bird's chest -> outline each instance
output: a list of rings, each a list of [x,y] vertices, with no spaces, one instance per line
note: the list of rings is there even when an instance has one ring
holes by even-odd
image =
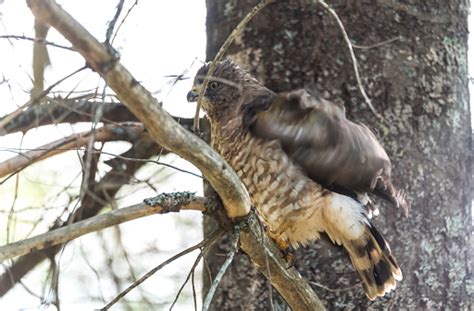
[[[269,231],[274,238],[285,241],[296,247],[318,238],[323,226],[321,214],[322,208],[328,203],[321,186],[309,179],[299,166],[294,163],[281,148],[279,143],[275,141],[266,141],[255,138],[248,134],[240,135],[226,135],[225,138],[213,137],[213,146],[234,169],[246,187],[250,195],[252,203],[260,216],[266,224]]]
[[[293,220],[297,221],[296,217],[301,216],[308,208],[314,191],[312,182],[301,172],[300,168],[294,165],[276,141],[263,141],[247,134],[238,137],[234,137],[232,141],[216,141],[214,146],[236,172],[248,190],[253,204],[266,222],[271,224],[275,229],[285,221]]]

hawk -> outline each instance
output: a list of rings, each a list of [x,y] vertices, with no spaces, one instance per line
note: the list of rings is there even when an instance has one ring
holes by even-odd
[[[346,118],[343,107],[320,98],[310,91],[304,89],[283,93],[274,93],[229,59],[218,63],[203,96],[202,106],[211,124],[211,145],[231,165],[246,187],[257,213],[267,226],[269,235],[281,245],[289,245],[296,248],[319,238],[322,232],[326,233],[333,242],[345,248],[362,282],[367,297],[371,300],[392,290],[402,278],[402,273],[386,241],[370,221],[367,210],[372,211],[374,207],[367,194],[371,193],[389,201],[398,207],[408,208],[403,192],[396,190],[391,181],[391,163],[386,153],[374,135],[366,126],[352,122]],[[210,65],[206,64],[197,72],[192,90],[187,94],[188,102],[197,101]]]

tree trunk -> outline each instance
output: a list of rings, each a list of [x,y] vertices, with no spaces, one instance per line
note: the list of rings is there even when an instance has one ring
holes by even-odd
[[[374,223],[388,240],[405,276],[393,292],[372,302],[366,298],[348,257],[342,249],[324,241],[317,241],[295,253],[296,266],[305,278],[335,290],[331,291],[315,284],[314,289],[329,309],[379,309],[402,308],[412,310],[441,309],[459,310],[468,308],[468,303],[473,300],[472,270],[471,159],[471,131],[468,86],[467,57],[467,26],[468,0],[441,1],[437,0],[419,1],[331,1],[332,6],[341,19],[354,46],[363,84],[376,110],[385,120],[378,120],[368,107],[358,89],[348,47],[334,18],[320,5],[304,1],[293,0],[271,4],[253,20],[226,54],[256,76],[274,91],[285,91],[305,87],[316,89],[322,97],[344,104],[350,118],[372,128],[392,159],[394,184],[407,192],[412,208],[407,219],[401,210],[383,205]],[[259,310],[271,309],[269,287],[243,254],[237,258],[221,284],[214,302],[214,309]],[[233,28],[258,1],[207,0],[207,58],[212,59]],[[216,274],[225,257],[226,245],[222,245],[207,258],[212,276]],[[273,306],[283,305],[277,298]]]

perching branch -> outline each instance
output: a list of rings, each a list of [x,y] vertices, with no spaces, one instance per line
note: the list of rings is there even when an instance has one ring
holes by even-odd
[[[118,97],[146,127],[153,139],[165,148],[174,152],[191,162],[200,169],[222,198],[229,217],[235,219],[247,215],[250,210],[250,199],[248,193],[231,167],[213,150],[205,143],[184,129],[165,112],[153,96],[142,86],[138,82],[119,61],[114,51],[99,42],[81,25],[75,20],[54,1],[50,0],[27,0],[28,5],[36,18],[52,26],[66,37],[86,60],[89,66],[100,74],[112,89],[116,92]]]
[[[0,247],[0,261],[19,256],[28,254],[46,248],[67,242],[77,238],[83,235],[139,218],[155,214],[160,214],[170,212],[177,212],[181,210],[192,210],[204,212],[206,200],[202,197],[198,197],[186,192],[173,194],[173,200],[165,200],[171,194],[163,194],[157,197],[163,199],[159,205],[151,206],[144,203],[124,208],[119,209],[83,220],[67,226],[50,231],[34,237],[9,244]]]

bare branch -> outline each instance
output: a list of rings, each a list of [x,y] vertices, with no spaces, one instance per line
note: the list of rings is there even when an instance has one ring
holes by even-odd
[[[51,25],[66,37],[86,60],[90,67],[99,73],[116,93],[118,98],[142,121],[153,139],[165,148],[174,152],[191,162],[200,169],[221,197],[229,217],[235,219],[247,215],[250,210],[250,199],[246,189],[230,166],[211,148],[201,140],[184,129],[165,112],[153,96],[142,86],[138,82],[118,60],[114,52],[99,42],[81,25],[76,21],[53,0],[27,0],[28,4],[35,17]]]
[[[76,134],[70,136],[45,145],[25,153],[22,153],[15,157],[0,163],[0,177],[3,177],[9,174],[13,174],[38,161],[61,153],[70,150],[74,150],[87,145],[92,135],[91,131],[87,131],[82,133]],[[96,141],[102,142],[120,140],[129,140],[145,133],[144,127],[138,123],[134,124],[130,123],[119,126],[113,125],[105,126],[96,130]],[[0,184],[4,182],[4,179]]]
[[[182,210],[194,210],[204,212],[206,200],[201,197],[189,196],[189,194],[185,193],[186,200],[175,201],[176,205],[170,205],[164,204],[170,201],[163,201],[162,205],[151,206],[143,203],[128,207],[119,209],[83,220],[67,226],[53,230],[35,237],[23,240],[0,247],[0,261],[19,256],[28,254],[42,249],[61,244],[70,241],[88,233],[100,230],[132,220],[150,215],[171,212],[176,212]],[[176,193],[175,197],[180,198],[180,193]]]
[[[99,102],[90,100],[88,97],[80,96],[82,97],[65,99],[59,98],[47,98],[47,104],[31,107],[17,115],[4,125],[4,133],[0,133],[0,135],[4,134],[8,134],[20,131],[24,133],[33,128],[46,125],[65,123],[91,122],[95,113],[98,108]],[[128,109],[120,103],[116,102],[106,102],[102,105],[103,113],[101,121],[106,123],[127,122],[134,122],[138,121]]]
[[[194,310],[197,311],[197,302],[195,280],[195,270],[192,270],[192,274],[191,281],[192,288],[193,302]]]
[[[47,125],[65,123],[92,122],[95,112],[98,108],[98,104],[102,106],[102,115],[101,122],[115,124],[121,122],[135,122],[139,120],[122,104],[118,102],[109,102],[101,103],[89,99],[95,95],[88,95],[75,98],[70,98],[66,99],[60,98],[47,98],[47,104],[30,107],[26,110],[21,112],[4,125],[3,131],[0,131],[0,135],[9,134],[20,131],[24,133],[34,128]],[[173,117],[180,125],[189,130],[192,129],[193,119],[187,118]]]

